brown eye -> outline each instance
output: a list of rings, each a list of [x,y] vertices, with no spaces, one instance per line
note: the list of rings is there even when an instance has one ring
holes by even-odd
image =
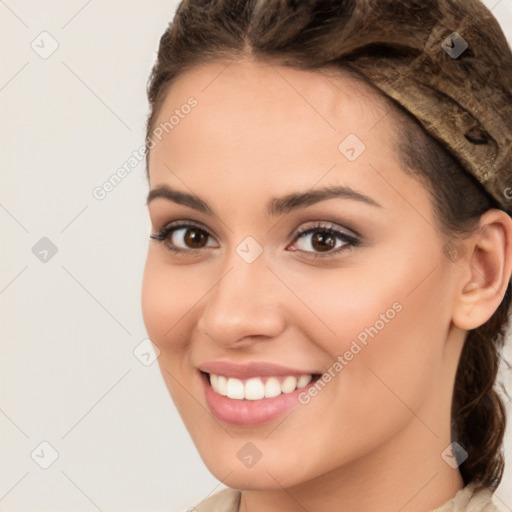
[[[294,244],[295,248],[293,250],[297,250],[317,256],[334,256],[355,246],[358,246],[360,242],[357,238],[335,228],[330,225],[327,226],[320,225],[302,230],[297,233]]]
[[[209,236],[205,231],[194,228],[187,228],[185,236],[184,235],[184,240],[187,245],[192,248],[200,248],[205,246]]]
[[[201,249],[208,246],[208,242],[211,237],[205,230],[195,226],[178,226],[173,228],[166,237],[166,244],[179,250],[196,249]]]
[[[336,243],[336,239],[331,234],[324,232],[317,231],[313,236],[311,240],[312,247],[321,252],[330,250],[335,247]]]
[[[181,224],[171,224],[166,226],[159,231],[151,235],[152,239],[165,244],[166,248],[174,252],[181,252],[185,253],[196,249],[202,249],[208,247],[217,247],[216,243],[209,243],[214,241],[207,231],[193,224],[179,223]]]

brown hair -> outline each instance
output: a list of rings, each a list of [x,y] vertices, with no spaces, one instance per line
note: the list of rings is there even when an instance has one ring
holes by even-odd
[[[411,25],[420,23],[434,25],[439,16],[440,0],[332,0],[184,0],[179,6],[173,21],[161,38],[157,60],[151,73],[148,89],[150,108],[147,125],[147,148],[146,161],[149,173],[149,145],[156,118],[170,86],[177,77],[198,64],[216,60],[232,60],[248,58],[270,61],[300,69],[337,69],[372,86],[371,82],[350,65],[356,58],[374,59],[374,66],[386,66],[387,59],[397,59],[411,51],[403,44],[375,43],[376,33],[412,30]],[[509,283],[501,304],[491,318],[482,326],[468,332],[457,371],[452,404],[452,440],[457,442],[470,454],[459,468],[465,484],[474,483],[478,486],[495,489],[501,480],[505,463],[501,450],[505,427],[505,412],[501,399],[494,389],[511,301],[511,287]],[[430,135],[412,115],[397,102],[378,91],[393,107],[390,112],[394,120],[396,147],[405,171],[415,176],[425,184],[431,195],[439,228],[451,237],[450,245],[457,248],[457,240],[473,232],[481,215],[491,208],[501,207],[465,169],[444,144]],[[478,0],[445,0],[444,5],[464,16],[470,7],[481,4]],[[491,16],[477,21],[482,32],[502,31]],[[366,17],[371,10],[378,12],[379,23],[365,23]],[[509,53],[502,56],[494,54],[493,59],[511,59]],[[466,80],[471,81],[472,68],[468,66]],[[447,250],[448,257],[453,257],[453,251]]]

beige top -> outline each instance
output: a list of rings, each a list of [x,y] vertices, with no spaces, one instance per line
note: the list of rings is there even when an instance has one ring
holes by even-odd
[[[470,485],[457,492],[455,496],[442,505],[433,512],[498,512],[492,501],[492,492],[488,490],[475,491],[473,486]],[[223,489],[201,502],[192,509],[195,512],[239,512],[241,496],[241,492],[233,489]]]

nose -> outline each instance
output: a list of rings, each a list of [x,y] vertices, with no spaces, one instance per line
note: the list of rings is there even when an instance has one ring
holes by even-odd
[[[203,309],[197,325],[200,332],[206,335],[216,343],[227,348],[241,348],[255,341],[277,337],[285,329],[286,323],[284,307],[285,290],[282,284],[269,269],[263,254],[251,263],[247,263],[236,254],[224,268],[224,272],[205,299]]]

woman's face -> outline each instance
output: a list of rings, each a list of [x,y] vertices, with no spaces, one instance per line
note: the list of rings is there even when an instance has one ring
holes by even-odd
[[[451,390],[462,333],[451,324],[451,306],[457,267],[443,256],[441,236],[435,226],[431,201],[425,187],[402,170],[395,150],[392,119],[371,90],[347,77],[330,78],[321,73],[243,61],[200,65],[182,76],[171,86],[156,121],[150,160],[150,198],[148,204],[153,234],[174,225],[149,244],[142,294],[143,315],[149,337],[160,350],[159,362],[167,387],[209,471],[230,487],[247,489],[291,487],[337,471],[354,478],[375,460],[435,467],[448,442]],[[213,390],[201,369],[214,373],[220,392],[226,376],[228,397]],[[300,374],[325,376],[291,392]],[[278,396],[256,399],[265,393]]]

